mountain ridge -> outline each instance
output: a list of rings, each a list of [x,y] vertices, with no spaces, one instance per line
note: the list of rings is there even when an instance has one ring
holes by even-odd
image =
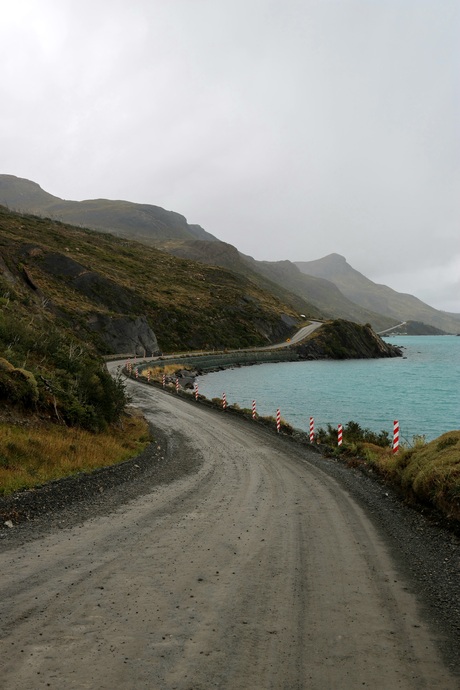
[[[422,322],[447,332],[457,333],[460,329],[460,315],[453,315],[434,308],[426,304],[414,296],[407,293],[398,292],[386,285],[375,283],[352,267],[342,255],[334,253],[320,259],[308,262],[295,262],[296,266],[305,274],[332,281],[344,295],[353,302],[363,308],[382,313],[382,310],[391,317],[404,321],[411,321]]]
[[[154,229],[160,238],[202,239],[218,241],[215,237],[196,224],[188,224],[186,219],[182,214],[149,204],[140,204],[124,200],[112,200],[100,198],[80,201],[64,200],[43,190],[38,183],[11,175],[0,175],[0,203],[13,210],[42,215],[75,225],[80,225],[101,231],[124,236],[124,232],[128,232],[130,237],[139,241],[147,240]]]
[[[297,311],[312,317],[343,318],[361,323],[371,323],[375,330],[383,331],[403,321],[414,320],[453,334],[460,331],[460,315],[453,315],[435,309],[413,296],[397,292],[386,286],[377,285],[351,267],[342,255],[332,254],[317,261],[303,262],[277,261],[273,262],[259,261],[243,254],[235,247],[218,239],[198,225],[188,223],[185,217],[174,211],[169,211],[154,205],[103,199],[76,201],[63,200],[46,192],[35,182],[11,175],[0,175],[0,202],[13,209],[43,215],[63,221],[139,241],[150,246],[156,246],[173,255],[194,260],[204,264],[224,267],[245,277],[266,289]]]

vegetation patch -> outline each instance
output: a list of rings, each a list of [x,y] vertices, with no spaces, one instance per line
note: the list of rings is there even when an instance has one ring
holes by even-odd
[[[343,433],[345,441],[343,446],[344,451],[352,445],[358,449],[366,444],[374,445],[385,448],[391,445],[390,437],[387,431],[383,430],[378,433],[366,428],[362,428],[356,421],[349,421],[343,428]],[[338,440],[338,432],[337,428],[329,424],[324,428],[319,428],[316,433],[316,441],[319,443],[333,446],[337,446]]]
[[[407,496],[428,505],[432,505],[449,518],[460,520],[460,431],[451,431],[428,443],[419,443],[413,448],[404,449],[385,461],[378,462],[379,469],[385,477],[402,488]]]
[[[337,447],[337,430],[329,425],[327,429],[319,429],[316,435],[316,440],[330,449],[329,454],[346,459],[348,464],[355,466],[360,465],[374,470],[399,491],[409,503],[413,503],[437,510],[450,520],[460,521],[460,431],[451,431],[426,444],[424,437],[414,437],[412,444],[403,444],[397,453],[393,454],[390,440],[386,431],[377,434],[367,429],[363,429],[355,422],[349,422],[344,428],[342,446]]]
[[[5,495],[21,489],[36,487],[52,480],[83,472],[88,472],[101,467],[117,464],[140,453],[146,446],[150,439],[147,422],[139,415],[125,415],[119,424],[104,432],[94,434],[83,429],[69,428],[50,423],[31,426],[0,423],[0,494]]]
[[[16,407],[20,411],[43,414],[49,419],[65,425],[76,426],[95,432],[105,430],[108,425],[118,421],[127,401],[121,380],[112,378],[100,358],[89,345],[76,339],[71,332],[59,328],[45,315],[30,315],[28,321],[21,319],[18,311],[8,308],[0,312],[0,356],[0,397],[0,405]]]
[[[101,355],[142,353],[142,348],[152,349],[141,334],[128,350],[113,350],[114,336],[106,337],[105,329],[109,321],[123,334],[123,324],[128,316],[135,320],[139,318],[156,336],[160,351],[167,352],[259,346],[289,337],[299,319],[298,313],[291,307],[247,279],[228,270],[181,259],[154,248],[113,236],[30,215],[13,213],[0,206],[0,266],[5,267],[5,280],[0,270],[0,299],[47,312],[48,317],[92,344]],[[125,333],[125,342],[130,343]]]

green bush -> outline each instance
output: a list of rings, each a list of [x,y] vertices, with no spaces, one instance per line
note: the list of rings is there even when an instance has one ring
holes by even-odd
[[[18,402],[29,408],[37,402],[39,397],[37,382],[33,373],[27,370],[21,368],[17,368],[12,371],[10,375],[13,380]]]
[[[13,370],[15,368],[14,367],[9,361],[5,359],[0,357],[0,371],[4,371],[8,372]]]
[[[10,365],[11,369],[4,366],[0,366],[0,399],[5,400],[13,404],[18,404],[26,408],[30,408],[38,401],[39,393],[36,379],[32,372],[26,370],[21,368],[15,368]],[[6,361],[7,360],[2,360],[2,364]]]
[[[349,421],[343,428],[343,440],[344,446],[352,446],[355,451],[360,449],[358,444],[367,443],[383,447],[389,447],[391,443],[388,432],[383,429],[378,433],[366,428],[362,428],[356,421]],[[328,445],[337,446],[338,434],[337,428],[328,423],[326,429],[319,428],[316,435],[319,442]]]
[[[43,411],[60,421],[94,431],[104,430],[108,424],[118,420],[127,402],[122,379],[113,380],[103,362],[87,343],[78,340],[65,330],[56,328],[52,322],[45,320],[27,323],[16,318],[13,314],[2,312],[0,316],[0,399],[8,403]]]

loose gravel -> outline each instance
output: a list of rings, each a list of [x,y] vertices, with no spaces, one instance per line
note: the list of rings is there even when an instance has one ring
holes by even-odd
[[[341,460],[323,458],[319,453],[316,458],[308,460],[339,482],[360,504],[385,539],[395,559],[414,589],[422,593],[421,600],[426,601],[424,613],[444,635],[443,654],[451,669],[460,669],[460,538],[455,532],[447,528],[439,516],[423,513],[406,505],[392,488],[376,477],[370,476],[359,469],[346,466]],[[153,435],[157,440],[135,458],[115,466],[53,482],[38,488],[21,492],[0,499],[0,550],[6,550],[34,539],[48,532],[81,524],[90,517],[108,514],[123,504],[149,492],[156,485],[167,483],[198,470],[200,463],[187,449],[186,439],[175,440],[174,449],[159,429],[152,429]],[[278,437],[276,443],[296,444],[295,440]],[[14,525],[11,529],[5,525],[9,520]],[[265,433],[273,435],[272,431],[265,429]]]

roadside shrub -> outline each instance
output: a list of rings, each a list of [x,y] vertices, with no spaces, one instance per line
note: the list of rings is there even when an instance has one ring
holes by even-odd
[[[21,368],[17,368],[10,372],[11,379],[12,377],[17,402],[27,407],[30,407],[38,401],[39,394],[38,389],[37,382],[33,373],[27,370]]]
[[[459,439],[452,436],[447,436],[438,442],[436,449],[439,452],[451,446],[457,445]]]
[[[391,445],[390,437],[386,430],[382,430],[378,433],[366,428],[362,428],[356,421],[349,421],[343,428],[343,450],[348,449],[348,451],[359,452],[363,444],[369,444],[385,448]],[[338,429],[330,424],[327,424],[326,428],[320,427],[315,434],[317,442],[327,445],[337,446],[338,437]]]
[[[9,361],[5,359],[0,357],[0,371],[4,371],[8,372],[13,371],[14,367]]]
[[[47,319],[33,319],[26,323],[10,314],[0,313],[0,399],[12,404],[44,412],[57,421],[95,431],[104,430],[108,425],[118,420],[128,402],[122,378],[113,379],[102,361],[89,345],[64,329],[60,329]]]
[[[3,359],[0,365],[0,398],[14,404],[19,404],[26,408],[33,406],[38,401],[39,393],[36,379],[32,372],[19,368],[15,368]]]

